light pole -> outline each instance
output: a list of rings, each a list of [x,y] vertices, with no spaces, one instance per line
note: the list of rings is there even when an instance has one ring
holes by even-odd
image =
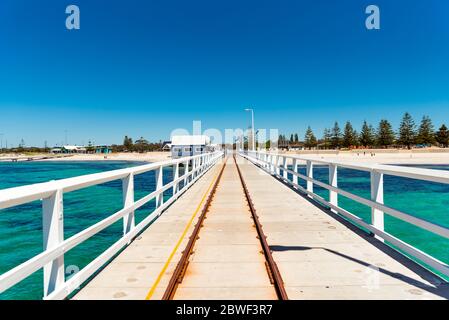
[[[255,142],[255,135],[254,118],[254,110],[252,108],[248,108],[244,110],[250,112],[251,112],[251,116],[252,124],[251,128],[252,138],[252,151],[255,151],[256,147]]]

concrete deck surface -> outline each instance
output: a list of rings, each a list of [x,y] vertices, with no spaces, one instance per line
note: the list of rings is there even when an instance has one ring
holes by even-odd
[[[275,260],[283,278],[289,299],[447,299],[449,295],[448,284],[376,239],[367,235],[337,215],[322,208],[246,160],[238,158],[240,167]],[[233,160],[229,158],[221,180],[190,260],[184,279],[176,291],[174,299],[276,299],[275,291],[268,278],[260,245]],[[81,290],[73,299],[145,299],[151,290],[150,299],[161,298],[192,232],[200,212],[196,216],[177,249],[175,247],[193,214],[202,208],[200,204],[222,166],[217,164],[197,182],[160,217]]]
[[[281,273],[290,299],[447,299],[449,295],[449,288],[447,284],[442,284],[440,279],[379,241],[365,234],[329,211],[323,209],[253,164],[239,157],[240,167],[273,254],[275,260]]]
[[[183,280],[178,286],[174,299],[212,299],[223,300],[230,299],[234,300],[251,299],[276,299],[276,294],[273,286],[270,282],[265,265],[265,260],[260,242],[257,238],[257,234],[234,161],[232,158],[228,158],[226,166],[200,233]]]
[[[154,294],[150,295],[152,299],[160,299],[182,253],[188,241],[189,236],[192,232],[198,218],[198,213],[178,248],[171,259],[169,258],[193,214],[197,209],[202,199],[221,168],[221,164],[217,164],[207,172],[176,201],[150,226],[83,288],[72,298],[78,300],[96,300],[121,299],[142,300],[146,298],[150,290],[155,286]],[[159,277],[160,279],[156,287],[155,284]],[[162,272],[167,263],[166,271]]]

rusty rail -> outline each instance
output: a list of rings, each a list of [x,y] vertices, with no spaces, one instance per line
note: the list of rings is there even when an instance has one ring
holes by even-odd
[[[212,201],[214,195],[223,173],[226,166],[226,160],[225,160],[220,172],[213,186],[205,204],[202,210],[201,214],[195,227],[184,250],[180,259],[172,276],[161,300],[171,300],[173,297],[179,284],[181,283],[189,263],[189,258],[192,253],[201,228]]]
[[[234,156],[234,160],[244,191],[255,225],[258,235],[263,251],[265,257],[268,274],[275,288],[279,300],[288,300],[288,296],[284,286],[284,283],[281,275],[276,263],[273,258],[272,253],[267,241],[261,224],[247,187],[242,174],[238,165],[235,155]]]

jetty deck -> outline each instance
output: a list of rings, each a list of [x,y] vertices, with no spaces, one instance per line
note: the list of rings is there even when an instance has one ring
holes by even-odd
[[[449,288],[446,282],[391,248],[376,238],[365,233],[335,213],[318,205],[312,200],[247,160],[237,156],[238,165],[249,196],[245,195],[234,160],[229,156],[225,161],[214,166],[176,201],[154,222],[75,295],[73,299],[161,299],[167,296],[167,289],[175,276],[176,287],[170,298],[175,299],[278,299],[275,277],[264,253],[259,231],[251,214],[250,201],[261,225],[273,259],[282,279],[282,285],[290,299],[448,299]],[[195,239],[192,249],[183,263],[182,276],[176,275],[191,237]],[[202,227],[195,228],[198,222]]]

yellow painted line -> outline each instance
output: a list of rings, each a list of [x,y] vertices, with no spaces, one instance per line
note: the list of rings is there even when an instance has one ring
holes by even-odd
[[[218,177],[220,170],[219,171],[214,178],[202,198],[201,201],[196,209],[184,230],[175,247],[171,253],[169,257],[157,278],[155,282],[148,293],[145,299],[146,300],[150,300],[154,293],[158,285],[170,263],[174,255],[178,249],[180,245],[184,239],[187,232],[193,222],[194,219],[198,213],[202,206],[202,205],[210,191],[213,185]]]

